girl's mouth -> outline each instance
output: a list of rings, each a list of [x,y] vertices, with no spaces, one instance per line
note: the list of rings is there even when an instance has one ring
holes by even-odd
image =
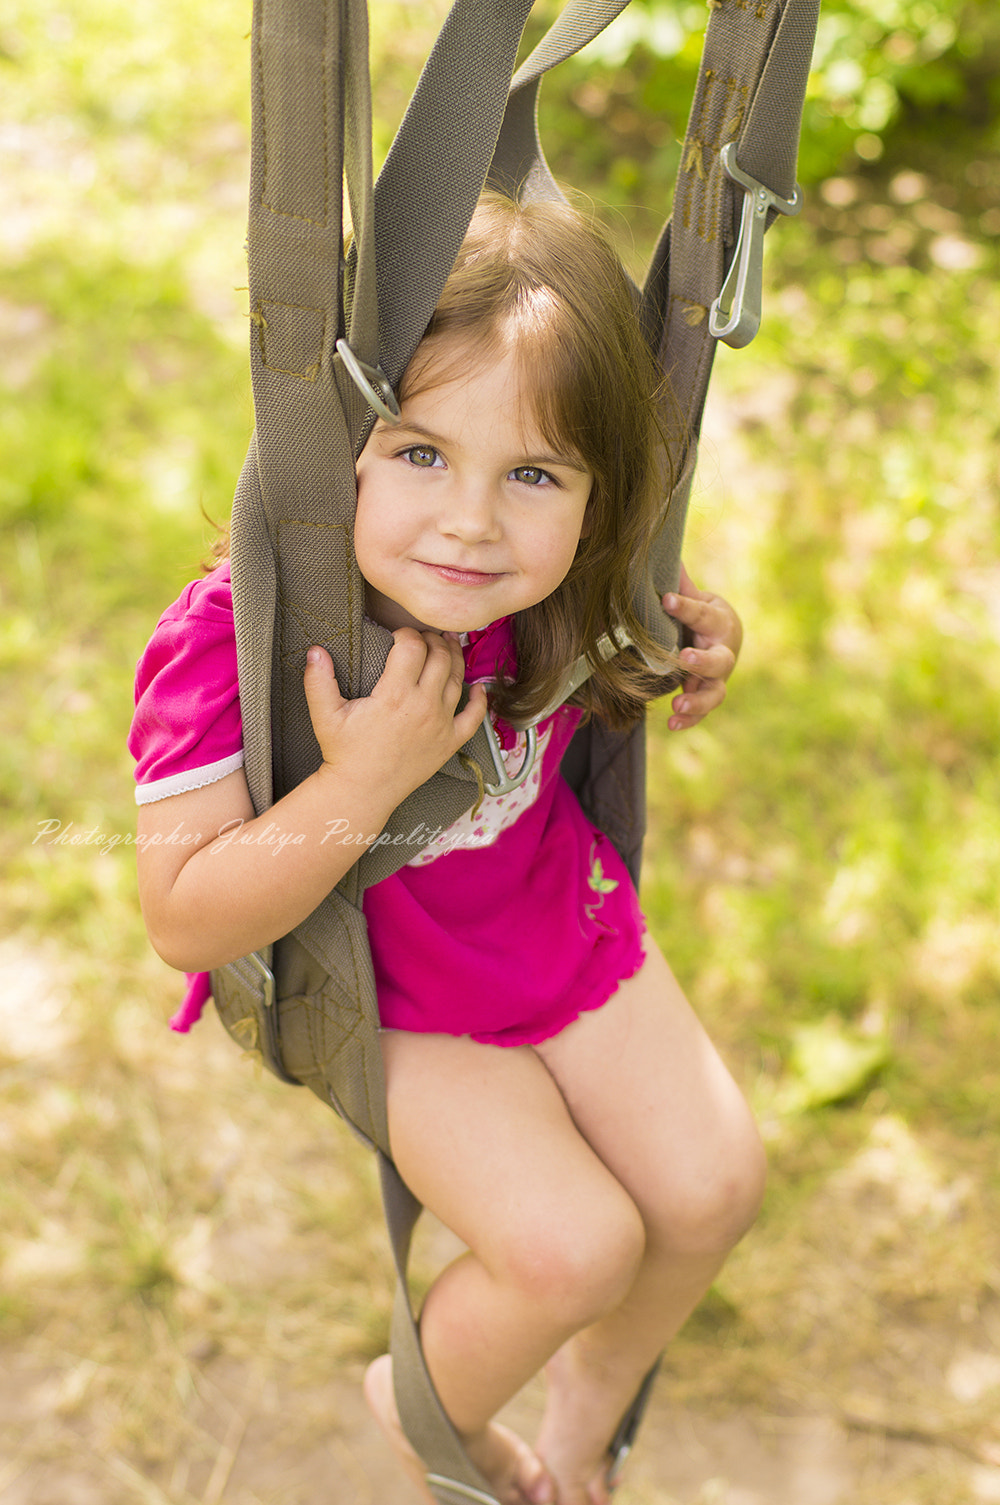
[[[426,561],[421,561],[422,565],[442,579],[452,583],[472,586],[487,585],[498,581],[505,572],[487,572],[438,564]]]

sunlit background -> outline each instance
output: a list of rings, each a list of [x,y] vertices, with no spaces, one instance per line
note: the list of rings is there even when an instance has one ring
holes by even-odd
[[[739,605],[748,640],[724,710],[679,738],[654,711],[645,900],[652,927],[760,1114],[773,1166],[764,1215],[670,1354],[621,1505],[962,1505],[1000,1500],[1000,939],[1000,737],[998,455],[1000,288],[1000,15],[993,0],[825,0],[803,134],[804,214],[769,236],[765,325],[753,347],[718,360],[685,556],[692,575]],[[131,764],[125,751],[134,664],[159,613],[197,571],[229,503],[251,428],[244,259],[250,6],[241,0],[9,0],[0,12],[0,479],[2,895],[0,913],[0,1503],[25,1505],[404,1505],[356,1399],[357,1375],[385,1341],[392,1284],[370,1162],[314,1098],[253,1074],[212,1019],[185,1040],[166,1031],[179,980],[147,948],[135,898]],[[638,273],[669,201],[707,7],[637,0],[607,35],[545,86],[542,125],[554,171],[597,205]],[[372,1],[378,153],[386,149],[442,7]],[[424,1280],[448,1239],[431,1230],[420,1260]]]

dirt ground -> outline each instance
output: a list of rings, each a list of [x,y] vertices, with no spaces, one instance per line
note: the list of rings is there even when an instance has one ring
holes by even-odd
[[[213,1505],[416,1505],[417,1495],[396,1470],[360,1398],[359,1373],[340,1376],[325,1386],[302,1390],[283,1366],[240,1365],[221,1359],[205,1364],[202,1393],[191,1412],[191,1423],[216,1441],[216,1455],[190,1469],[182,1458],[157,1482],[118,1456],[103,1458],[89,1447],[86,1424],[60,1421],[58,1393],[65,1377],[7,1353],[0,1382],[2,1445],[0,1452],[0,1498],[4,1505],[165,1505],[179,1498]],[[942,1497],[970,1503],[1000,1501],[1000,1469],[924,1439],[891,1438],[878,1431],[850,1427],[826,1415],[785,1416],[748,1411],[710,1416],[672,1407],[663,1391],[655,1396],[615,1505],[848,1505],[860,1499],[926,1499],[923,1484],[951,1454],[952,1487]],[[538,1413],[538,1396],[529,1393],[512,1406],[508,1417],[529,1431]],[[17,1465],[26,1450],[34,1456],[26,1466]]]
[[[337,1361],[328,1381],[304,1383],[301,1364],[280,1356],[281,1342],[255,1353],[233,1353],[218,1338],[188,1339],[184,1357],[192,1382],[184,1400],[185,1434],[159,1454],[150,1431],[136,1447],[108,1446],[108,1396],[93,1384],[97,1363],[78,1356],[88,1351],[87,1317],[83,1315],[74,1352],[54,1353],[38,1333],[0,1353],[0,1505],[383,1505],[417,1505],[418,1496],[398,1470],[361,1398],[362,1363]],[[904,1419],[889,1392],[882,1410],[873,1402],[884,1379],[877,1362],[854,1378],[865,1405],[845,1399],[826,1407],[769,1409],[719,1400],[708,1409],[676,1403],[670,1373],[660,1378],[615,1505],[932,1505],[989,1505],[1000,1500],[1000,1450],[990,1426],[974,1435],[951,1426],[943,1412]],[[995,1391],[1000,1379],[1000,1311],[977,1313],[960,1333],[928,1325],[883,1334],[889,1348],[909,1344],[914,1360],[952,1401],[974,1406]],[[218,1243],[233,1271],[266,1255],[271,1269],[293,1268],[300,1254],[279,1230],[281,1221],[259,1248],[252,1229]],[[511,1403],[504,1419],[529,1438],[538,1425],[543,1395],[540,1381]],[[447,1231],[433,1222],[422,1231],[423,1257],[447,1258],[461,1246]],[[163,1374],[164,1408],[177,1408],[176,1377]],[[149,1383],[140,1354],[133,1354],[134,1384]]]
[[[381,1218],[343,1155],[329,1153],[331,1120],[316,1100],[265,1080],[256,1092],[215,1019],[200,1024],[197,1045],[150,1024],[152,1006],[166,1013],[175,985],[152,958],[141,964],[106,1036],[89,1001],[83,1025],[67,1003],[57,963],[45,950],[0,943],[0,1017],[8,1060],[1,1066],[0,1221],[6,1248],[0,1280],[0,1314],[15,1318],[0,1345],[0,1505],[416,1505],[360,1398],[361,1358],[344,1355],[347,1326],[369,1351],[389,1293]],[[995,1239],[970,1183],[913,1156],[913,1143],[889,1120],[802,1206],[800,1231],[783,1256],[768,1249],[766,1229],[747,1238],[742,1290],[779,1279],[776,1313],[787,1309],[807,1339],[786,1359],[778,1332],[731,1325],[721,1351],[711,1338],[685,1346],[684,1364],[662,1375],[615,1505],[989,1505],[1000,1500],[1000,1278],[964,1275],[961,1238]],[[137,1230],[168,1260],[162,1307],[153,1277],[137,1284],[135,1261],[148,1260]],[[540,1386],[517,1398],[506,1419],[530,1438],[542,1401]],[[436,1266],[455,1249],[452,1236],[433,1224],[422,1233],[423,1257]],[[741,1392],[727,1396],[726,1364],[742,1349]],[[345,1317],[335,1304],[352,1280],[359,1294]]]

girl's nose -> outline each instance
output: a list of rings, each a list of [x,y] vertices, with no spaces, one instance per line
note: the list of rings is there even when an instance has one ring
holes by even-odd
[[[467,483],[457,487],[446,500],[440,520],[441,531],[468,543],[496,540],[499,536],[499,510],[494,489],[488,485]]]

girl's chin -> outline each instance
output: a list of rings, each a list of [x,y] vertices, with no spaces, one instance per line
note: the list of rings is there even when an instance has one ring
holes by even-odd
[[[448,602],[410,600],[398,602],[368,587],[366,594],[366,614],[391,631],[408,626],[420,631],[459,633],[479,630],[500,616],[510,614],[502,606],[496,611],[487,603],[484,596],[481,602],[476,599],[476,592],[471,592],[472,600]]]

